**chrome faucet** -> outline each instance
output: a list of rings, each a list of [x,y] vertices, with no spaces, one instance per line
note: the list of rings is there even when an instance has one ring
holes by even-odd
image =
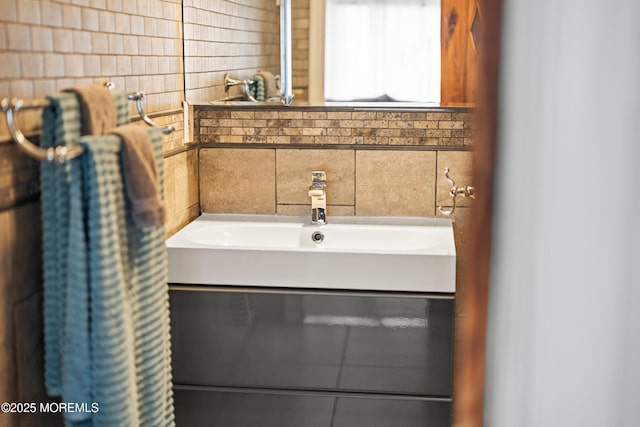
[[[311,224],[327,224],[326,213],[326,175],[325,171],[312,171],[312,182],[308,194],[311,199]]]

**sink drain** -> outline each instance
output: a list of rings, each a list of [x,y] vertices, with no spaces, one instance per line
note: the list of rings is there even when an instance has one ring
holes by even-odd
[[[325,236],[324,235],[323,233],[319,231],[314,231],[311,236],[311,240],[316,243],[319,243],[323,241]]]

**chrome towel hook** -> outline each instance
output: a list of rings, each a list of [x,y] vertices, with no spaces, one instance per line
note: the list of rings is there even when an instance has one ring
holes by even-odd
[[[127,96],[129,100],[136,101],[137,110],[139,114],[141,119],[148,125],[154,127],[158,127],[148,116],[143,109],[142,102],[146,96],[144,92],[135,92],[137,93],[128,94]],[[163,128],[162,129],[162,134],[169,134],[175,131],[175,126],[168,126]]]
[[[32,143],[22,132],[16,125],[16,120],[17,112],[21,110],[46,107],[46,103],[34,103],[26,105],[23,100],[14,98],[10,100],[5,98],[1,102],[2,109],[6,116],[6,120],[9,131],[13,139],[23,151],[33,158],[40,161],[55,162],[62,163],[69,159],[75,158],[82,154],[83,150],[82,146],[67,147],[65,146],[51,147],[45,150]]]
[[[473,186],[457,187],[455,186],[455,182],[449,175],[449,169],[447,166],[444,171],[445,177],[451,185],[450,194],[452,198],[452,207],[449,209],[445,209],[441,206],[438,207],[439,211],[444,215],[451,216],[455,212],[456,206],[456,200],[457,196],[461,196],[466,197],[475,198],[475,190]]]

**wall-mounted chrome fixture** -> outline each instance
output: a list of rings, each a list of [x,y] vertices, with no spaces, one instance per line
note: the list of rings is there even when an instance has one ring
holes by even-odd
[[[160,127],[163,134],[169,134],[175,131],[175,127],[173,126],[161,127],[156,125],[151,119],[144,111],[142,103],[145,97],[145,92],[138,92],[134,93],[127,94],[127,99],[131,101],[136,101],[137,110],[141,119],[148,125],[154,127]]]
[[[252,79],[247,79],[241,80],[232,78],[229,73],[225,74],[224,85],[226,97],[216,101],[233,101],[237,100],[244,101],[261,102],[265,101],[272,102],[283,102],[281,83],[281,75],[272,76],[274,85],[278,95],[273,94],[273,89],[268,89],[268,83],[265,82],[265,77],[258,72]],[[242,93],[235,95],[229,95],[230,88],[234,86],[242,86]],[[259,89],[261,85],[267,86],[261,98]]]
[[[311,199],[311,206],[312,210],[311,215],[311,224],[326,224],[326,175],[325,171],[312,171],[312,182],[309,188],[308,194]]]
[[[280,49],[281,63],[281,100],[285,105],[289,105],[293,102],[294,96],[292,88],[292,29],[291,0],[280,0],[280,23],[281,45]]]
[[[449,168],[447,167],[444,171],[445,177],[449,182],[452,186],[449,193],[452,198],[452,207],[449,209],[445,209],[441,206],[438,207],[440,212],[445,215],[450,216],[455,212],[456,206],[456,200],[457,196],[468,197],[475,198],[475,190],[473,186],[457,187],[455,186],[455,182],[449,175]]]
[[[66,147],[68,146],[51,147],[45,150],[32,142],[26,137],[16,124],[16,117],[18,112],[22,110],[39,109],[49,106],[49,101],[44,99],[28,102],[18,98],[10,99],[6,98],[1,100],[1,108],[5,115],[8,128],[13,139],[26,154],[35,159],[41,161],[62,163],[73,158],[77,157],[83,153],[83,147],[79,146]],[[150,119],[148,115],[144,112],[142,102],[145,96],[144,91],[135,93],[127,94],[127,99],[131,101],[136,101],[137,105],[137,109],[141,119],[149,126],[159,127]],[[161,128],[163,134],[167,134],[172,133],[176,129],[172,126]],[[106,89],[113,89],[116,85],[111,81],[103,83]]]
[[[232,79],[228,73],[225,76],[224,82],[225,92],[230,101],[229,95],[229,91],[232,86],[243,86],[243,93],[239,98],[246,97],[248,101],[258,102],[250,94],[250,85],[254,83],[254,81],[249,79],[243,80]]]

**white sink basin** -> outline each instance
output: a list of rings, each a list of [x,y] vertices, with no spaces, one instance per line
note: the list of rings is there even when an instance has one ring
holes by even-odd
[[[444,219],[331,217],[328,225],[316,226],[309,224],[307,218],[295,217],[204,214],[166,241],[169,258],[169,280],[173,283],[338,289],[347,289],[455,293],[455,263],[456,255],[451,221]],[[321,232],[324,239],[320,242],[313,242],[312,233]]]
[[[291,249],[307,251],[331,251],[380,252],[389,253],[426,250],[442,245],[446,240],[446,228],[406,227],[389,225],[329,224],[320,227],[294,223],[274,223],[248,222],[239,224],[227,222],[192,229],[185,233],[186,240],[203,246],[236,249],[257,249],[268,250]],[[311,235],[317,231],[323,234],[323,242],[314,242]]]

